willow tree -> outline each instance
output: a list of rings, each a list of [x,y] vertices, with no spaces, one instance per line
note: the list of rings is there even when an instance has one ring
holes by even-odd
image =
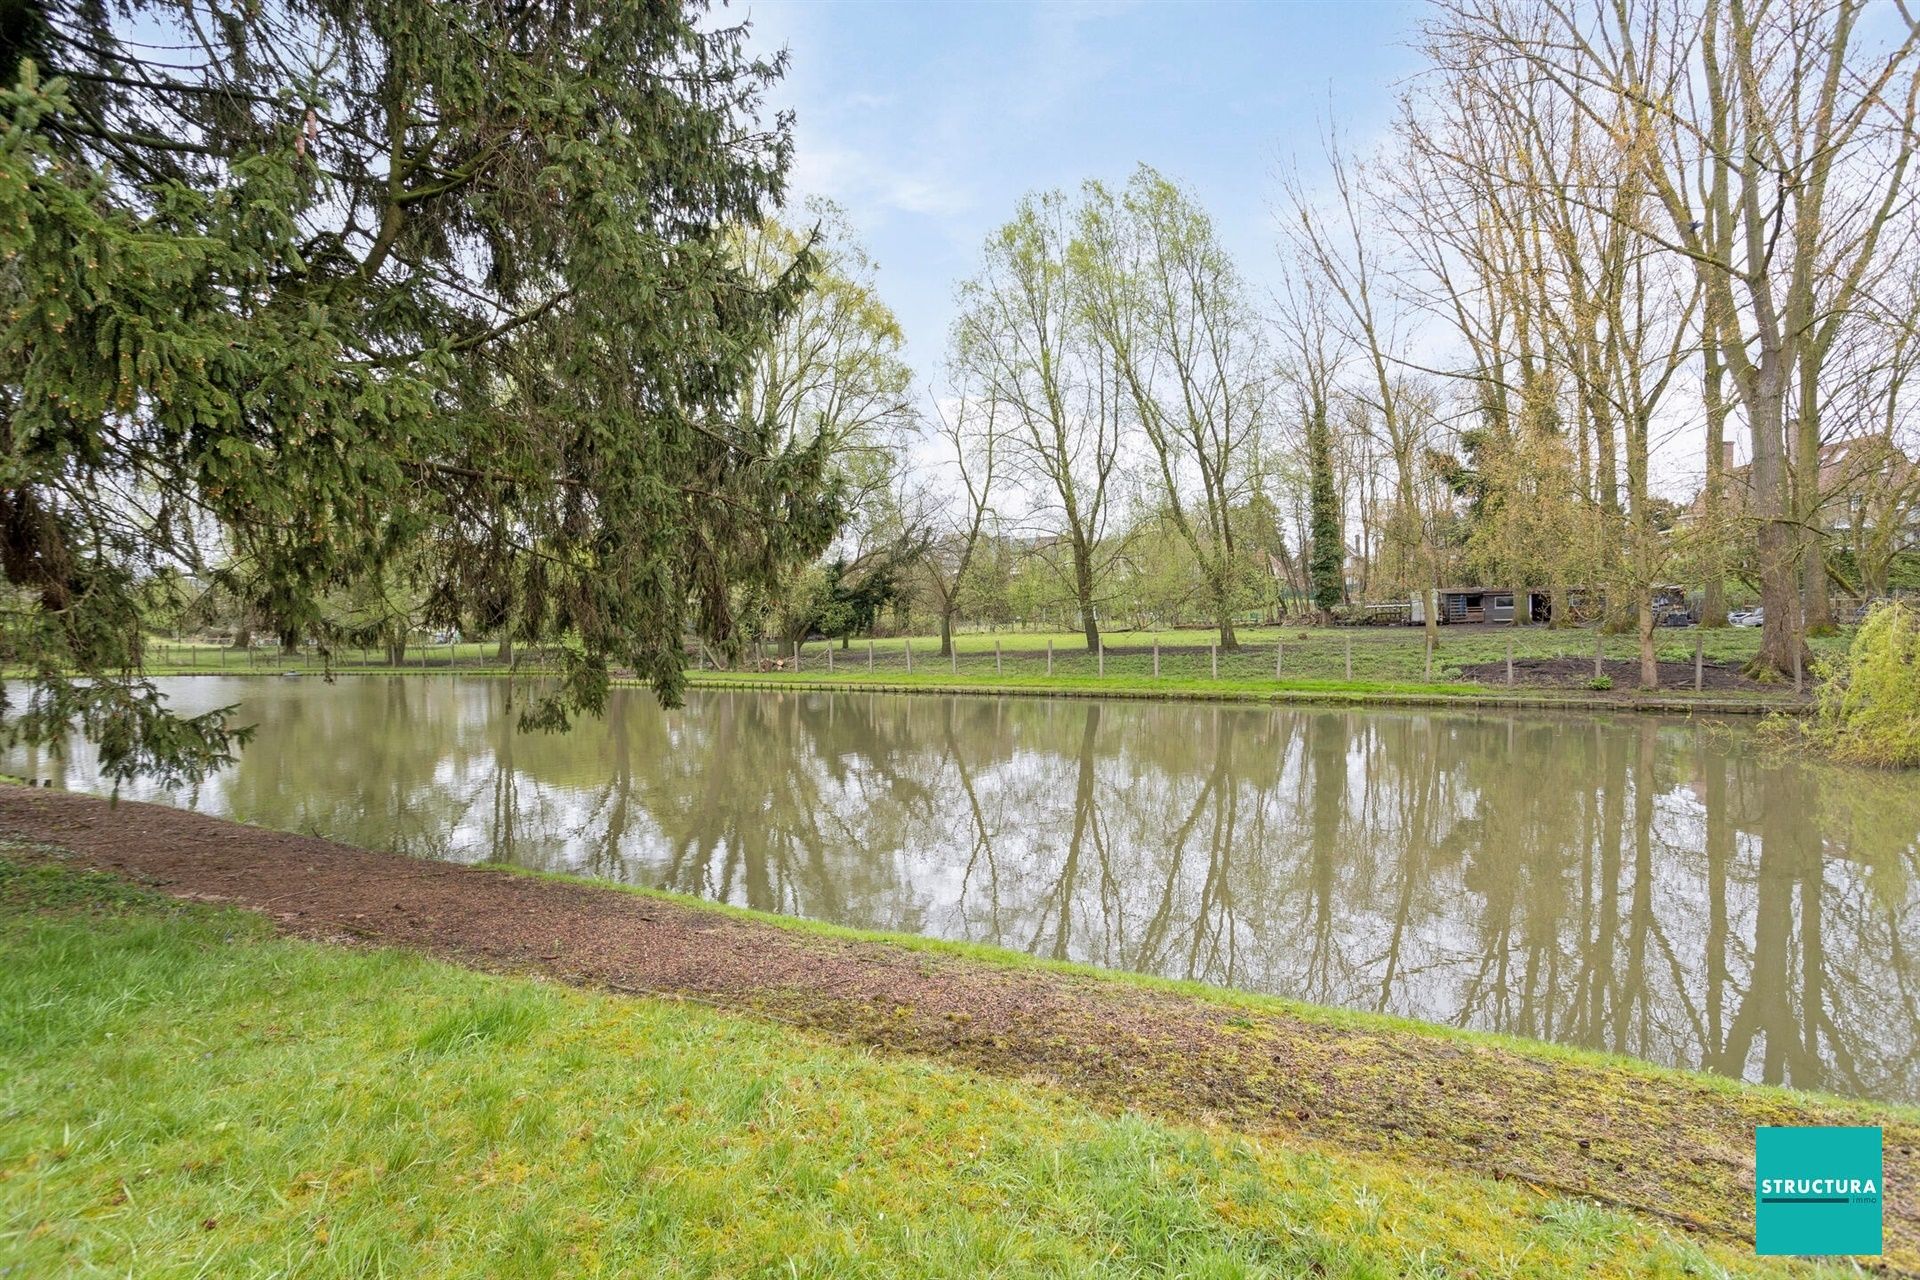
[[[1058,535],[1069,558],[1066,577],[1089,653],[1100,647],[1096,582],[1113,553],[1103,547],[1127,425],[1116,380],[1086,322],[1069,254],[1075,227],[1064,195],[1051,192],[1024,198],[1013,219],[987,238],[981,271],[960,288],[962,312],[953,332],[953,367],[975,398],[994,405],[1001,425],[1000,445],[1010,476],[1025,488],[1034,505],[1034,515]]]
[[[147,0],[123,8],[69,0],[27,0],[0,104],[0,562],[9,590],[5,658],[32,675],[33,694],[7,720],[12,735],[50,739],[82,720],[114,772],[197,773],[227,758],[240,738],[229,711],[175,719],[142,673],[137,586],[164,566],[198,563],[207,530],[253,575],[245,590],[282,627],[321,632],[324,593],[407,553],[431,547],[438,613],[487,625],[516,573],[523,634],[568,635],[565,677],[528,714],[544,724],[602,704],[613,664],[632,667],[670,701],[680,693],[682,631],[730,632],[733,589],[816,553],[831,535],[837,502],[822,450],[738,409],[742,377],[805,285],[806,253],[775,281],[749,280],[730,251],[726,228],[757,223],[781,193],[791,143],[786,119],[762,120],[760,98],[782,66],[744,53],[744,29],[703,24],[697,9],[596,0],[569,5]]]
[[[819,452],[841,495],[842,525],[825,565],[788,576],[772,592],[781,638],[789,644],[817,631],[848,641],[852,629],[866,629],[878,608],[894,598],[925,547],[926,522],[903,510],[900,478],[919,419],[910,397],[911,371],[904,359],[902,327],[877,290],[877,269],[835,204],[815,200],[807,204],[811,227],[806,232],[773,220],[739,234],[739,250],[750,279],[770,290],[791,272],[804,254],[812,260],[810,287],[755,354],[739,397],[743,418],[766,424],[777,447]]]
[[[1071,256],[1075,296],[1104,364],[1112,367],[1150,454],[1155,502],[1164,510],[1197,565],[1222,649],[1237,648],[1233,613],[1243,604],[1247,567],[1236,541],[1234,514],[1259,492],[1270,387],[1269,356],[1245,285],[1204,211],[1170,180],[1142,165],[1120,194],[1094,182],[1087,185]]]

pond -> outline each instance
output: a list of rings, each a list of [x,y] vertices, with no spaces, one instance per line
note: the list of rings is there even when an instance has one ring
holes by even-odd
[[[518,733],[504,682],[454,678],[232,679],[202,676],[160,682],[182,711],[239,702],[259,733],[236,765],[195,788],[128,787],[122,794],[378,849],[467,862],[491,860],[660,888],[839,924],[987,943],[1041,955],[1600,1049],[1744,1078],[1910,1103],[1920,1094],[1920,780],[1766,758],[1748,746],[1745,727],[1659,719],[817,692],[694,692],[684,710],[664,712],[645,691],[616,691],[607,714],[559,734]],[[106,790],[82,745],[63,762],[14,750],[2,767],[82,790]]]

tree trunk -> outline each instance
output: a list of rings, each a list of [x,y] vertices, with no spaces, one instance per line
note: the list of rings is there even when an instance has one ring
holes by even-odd
[[[252,627],[248,624],[242,623],[236,629],[231,648],[243,651],[251,649],[252,644]]]
[[[1100,635],[1095,609],[1091,550],[1076,532],[1073,549],[1076,597],[1088,653],[1097,653],[1100,645]]]
[[[1796,429],[1795,464],[1794,469],[1800,552],[1800,585],[1802,616],[1806,634],[1827,634],[1833,631],[1820,512],[1823,504],[1820,482],[1820,430],[1817,404],[1803,401]],[[1817,395],[1817,388],[1802,385],[1802,396]],[[1803,367],[1811,366],[1811,361],[1803,356]]]
[[[1758,525],[1756,537],[1764,619],[1761,648],[1749,665],[1749,674],[1773,680],[1791,675],[1797,658],[1804,664],[1807,658],[1801,626],[1795,533],[1787,521],[1788,507],[1784,468],[1784,424],[1782,420],[1782,374],[1778,352],[1763,352],[1755,376],[1758,383],[1749,399],[1753,449],[1751,498]]]
[[[1860,580],[1861,599],[1870,601],[1887,595],[1890,560],[1876,551],[1861,551],[1857,557]]]
[[[407,648],[407,643],[405,638],[389,641],[386,646],[388,666],[399,667],[404,665]]]
[[[504,665],[510,665],[514,659],[514,646],[511,632],[503,632],[500,637],[496,649],[496,661]]]
[[[940,617],[939,633],[940,641],[939,656],[946,657],[952,655],[953,641],[952,631],[953,617],[953,612],[951,608],[943,608]]]
[[[1650,585],[1642,582],[1637,588],[1637,615],[1640,667],[1640,689],[1653,690],[1659,687],[1658,668],[1654,640],[1655,628]]]
[[[1831,634],[1834,628],[1829,591],[1824,539],[1817,529],[1802,529],[1800,579],[1801,602],[1806,635]]]
[[[1720,628],[1728,625],[1725,595],[1726,560],[1725,497],[1725,424],[1728,408],[1724,392],[1724,367],[1717,348],[1710,336],[1705,342],[1705,405],[1707,421],[1706,481],[1703,496],[1702,523],[1706,536],[1705,581],[1699,626]]]

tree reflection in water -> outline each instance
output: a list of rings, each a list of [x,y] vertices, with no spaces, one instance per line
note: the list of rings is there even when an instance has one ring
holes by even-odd
[[[1910,948],[1920,910],[1920,781],[1761,757],[1734,731],[1670,721],[1249,708],[1197,704],[800,693],[697,693],[684,712],[662,712],[646,693],[617,691],[606,716],[556,734],[518,734],[498,682],[364,678],[338,681],[174,681],[182,710],[242,700],[261,730],[238,764],[197,789],[150,795],[234,818],[408,853],[570,871],[840,923],[990,943],[1040,954],[1581,1045],[1758,1080],[1887,1099],[1920,1101],[1920,968]],[[63,763],[13,753],[5,768],[95,788],[90,753],[78,745]]]

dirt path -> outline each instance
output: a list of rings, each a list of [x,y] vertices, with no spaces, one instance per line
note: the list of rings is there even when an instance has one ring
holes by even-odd
[[[529,971],[621,991],[674,993],[808,1025],[857,1042],[950,1059],[991,1073],[1045,1081],[1105,1107],[1135,1107],[1174,1119],[1224,1123],[1252,1133],[1294,1134],[1337,1146],[1513,1179],[1656,1216],[1725,1239],[1751,1239],[1752,1129],[1761,1124],[1875,1122],[1869,1110],[1801,1104],[1676,1077],[1564,1061],[1412,1031],[1348,1028],[1071,974],[1007,967],[873,943],[838,941],[613,890],[381,854],[154,806],[0,785],[0,834],[61,846],[85,862],[184,897],[225,901],[265,913],[291,934],[413,947],[490,970]],[[1886,1125],[1886,1264],[1920,1275],[1920,1125]]]

